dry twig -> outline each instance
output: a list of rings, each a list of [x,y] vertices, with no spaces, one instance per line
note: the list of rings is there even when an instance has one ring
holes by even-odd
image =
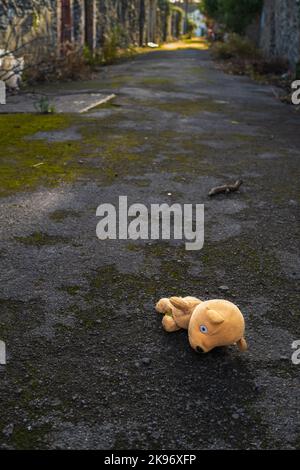
[[[243,181],[242,180],[238,180],[233,184],[227,184],[220,186],[212,188],[208,194],[209,196],[213,196],[217,194],[224,193],[229,194],[227,193],[238,191],[238,190],[243,183]]]

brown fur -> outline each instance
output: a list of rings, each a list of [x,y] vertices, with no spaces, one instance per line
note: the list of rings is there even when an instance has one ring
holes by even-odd
[[[208,352],[214,348],[220,346],[227,346],[235,343],[242,352],[247,350],[247,344],[244,337],[245,325],[243,316],[237,306],[230,302],[222,299],[209,300],[204,302],[194,297],[172,297],[160,299],[156,306],[156,310],[164,315],[162,322],[163,328],[168,332],[173,332],[182,328],[188,330],[189,342],[193,349]]]

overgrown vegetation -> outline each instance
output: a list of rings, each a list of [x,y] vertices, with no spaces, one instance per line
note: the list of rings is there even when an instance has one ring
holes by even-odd
[[[229,73],[239,75],[247,75],[256,80],[267,83],[273,83],[284,88],[290,88],[290,79],[287,74],[289,66],[288,62],[280,59],[266,60],[260,50],[247,38],[234,33],[229,35],[225,41],[218,41],[212,44],[211,50],[214,57],[221,61],[221,65],[224,70]]]
[[[221,66],[226,72],[241,75],[247,75],[254,79],[267,83],[271,83],[286,88],[290,88],[290,77],[288,73],[289,67],[287,61],[276,58],[267,60],[256,46],[247,36],[247,27],[254,23],[259,17],[263,4],[263,0],[202,0],[200,8],[207,17],[207,23],[212,29],[213,33],[211,37],[212,41],[212,53],[215,58],[221,61]]]
[[[27,81],[32,83],[37,82],[63,80],[74,80],[88,78],[91,76],[91,68],[83,52],[82,48],[67,42],[64,45],[61,55],[57,54],[57,51],[55,50],[49,52],[49,48],[40,48],[39,52],[35,51],[34,54],[29,55],[25,62],[27,64],[24,76]]]
[[[105,38],[104,44],[102,50],[102,62],[108,64],[110,64],[114,62],[118,57],[118,50],[120,46],[120,34],[118,28],[114,28],[111,32],[110,35]]]
[[[225,42],[221,41],[215,42],[212,46],[212,53],[216,58],[224,60],[236,58],[243,59],[261,59],[261,53],[249,39],[238,35],[233,33],[234,34],[229,35]]]

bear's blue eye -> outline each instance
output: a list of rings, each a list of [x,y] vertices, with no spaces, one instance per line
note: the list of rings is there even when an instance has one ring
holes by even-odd
[[[200,328],[201,333],[202,333],[206,334],[208,331],[207,327],[205,325],[201,325]]]

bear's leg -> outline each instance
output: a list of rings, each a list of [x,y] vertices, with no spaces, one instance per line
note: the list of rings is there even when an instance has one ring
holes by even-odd
[[[168,332],[173,332],[177,331],[181,329],[176,323],[172,317],[168,315],[166,315],[163,317],[162,324],[164,329]]]
[[[168,298],[161,298],[157,303],[155,307],[156,311],[163,314],[172,314],[172,305],[169,300]]]
[[[239,349],[241,352],[245,352],[248,348],[247,343],[245,339],[246,338],[241,338],[237,343],[237,345]]]

